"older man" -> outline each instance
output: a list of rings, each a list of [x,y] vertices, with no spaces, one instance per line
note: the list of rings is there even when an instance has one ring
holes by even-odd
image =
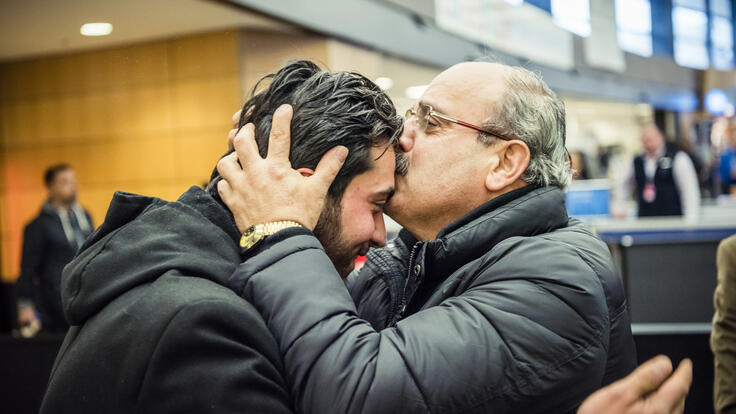
[[[263,315],[280,348],[297,408],[304,412],[572,412],[589,393],[629,373],[635,366],[634,349],[622,288],[606,246],[578,222],[567,217],[562,189],[571,176],[564,157],[564,106],[538,77],[523,69],[488,63],[464,63],[450,68],[435,79],[409,114],[400,142],[406,155],[388,211],[405,229],[389,247],[371,251],[365,270],[349,279],[351,299],[316,238],[306,228],[266,238],[231,277],[230,284]],[[273,158],[255,164],[247,129],[234,139],[243,170],[232,157],[219,190],[243,231],[250,226],[288,218],[268,213],[282,203],[305,205],[324,202],[317,197],[305,197],[288,178],[288,164]],[[305,223],[314,219],[305,213],[294,212],[288,219]]]

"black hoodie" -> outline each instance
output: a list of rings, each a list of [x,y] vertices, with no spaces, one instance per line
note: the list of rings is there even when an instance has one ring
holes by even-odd
[[[228,212],[201,189],[193,187],[175,202],[118,192],[113,198],[104,223],[82,247],[77,257],[65,268],[62,283],[62,300],[65,316],[72,326],[57,357],[41,409],[41,413],[167,413],[292,412],[278,349],[264,322],[255,309],[225,285],[240,260],[237,244],[238,232]]]

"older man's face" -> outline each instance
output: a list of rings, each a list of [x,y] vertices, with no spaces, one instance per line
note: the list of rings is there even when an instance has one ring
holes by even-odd
[[[656,127],[650,125],[645,127],[642,131],[641,139],[643,148],[646,154],[650,156],[656,156],[664,147],[664,139],[662,135]]]
[[[474,208],[487,198],[484,182],[487,172],[488,155],[492,148],[478,142],[476,130],[431,116],[426,130],[420,131],[415,118],[411,117],[406,122],[400,142],[410,166],[406,175],[396,177],[396,192],[387,208],[388,214],[418,237],[428,238],[436,236],[437,231]],[[452,67],[435,78],[420,99],[421,103],[430,105],[436,111],[475,125],[482,125],[492,111],[493,103],[501,100],[504,91],[503,66],[487,63],[464,63]]]

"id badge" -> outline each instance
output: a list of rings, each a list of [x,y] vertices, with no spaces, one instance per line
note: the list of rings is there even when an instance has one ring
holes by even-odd
[[[642,195],[644,200],[648,203],[651,203],[655,201],[656,197],[656,188],[654,184],[652,183],[647,183],[649,184],[645,184]]]

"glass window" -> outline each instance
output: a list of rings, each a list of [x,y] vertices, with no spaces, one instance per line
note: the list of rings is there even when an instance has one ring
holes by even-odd
[[[620,48],[625,51],[647,57],[652,56],[652,30],[651,7],[650,0],[616,0],[615,5],[615,17],[617,28],[617,37]]]
[[[673,32],[674,44],[674,56],[676,63],[680,65],[698,69],[704,69],[708,67],[710,62],[707,46],[706,44],[708,32],[708,19],[706,13],[699,9],[677,6],[672,9]],[[673,3],[684,3],[697,6],[698,1],[692,0],[677,0]]]
[[[705,11],[705,0],[673,0],[672,3],[673,7],[677,7],[677,6],[701,11]]]
[[[731,19],[731,0],[711,0],[711,19],[710,34],[712,47],[711,52],[712,63],[713,67],[719,70],[728,70],[732,69],[734,65],[733,38],[733,25]]]
[[[555,24],[567,30],[580,36],[586,37],[590,35],[591,31],[589,0],[551,0],[551,11]]]
[[[711,0],[710,6],[711,8],[711,13],[715,15],[719,15],[725,17],[731,17],[731,0]]]

